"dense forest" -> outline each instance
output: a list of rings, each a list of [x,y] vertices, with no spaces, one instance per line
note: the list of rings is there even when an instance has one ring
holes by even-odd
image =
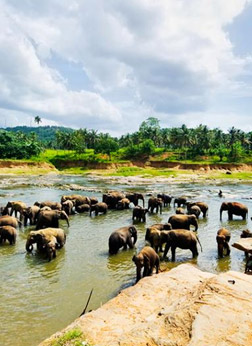
[[[25,127],[8,128],[0,131],[0,154],[1,158],[25,158],[36,155],[45,148],[69,150],[76,152],[77,155],[84,153],[89,149],[93,149],[94,153],[106,154],[110,160],[112,152],[119,159],[131,159],[133,158],[144,159],[151,155],[160,154],[163,152],[171,153],[167,157],[171,159],[188,160],[204,160],[205,157],[216,156],[218,161],[225,161],[234,162],[242,160],[250,155],[252,148],[252,132],[247,133],[241,130],[232,127],[225,133],[220,128],[211,129],[202,124],[195,128],[188,128],[185,124],[180,127],[168,128],[161,128],[158,119],[151,117],[140,124],[138,131],[126,134],[116,138],[107,133],[99,133],[96,130],[83,128],[76,130],[68,128],[51,126]]]

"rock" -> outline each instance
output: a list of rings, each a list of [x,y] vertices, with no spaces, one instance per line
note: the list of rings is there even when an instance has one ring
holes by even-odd
[[[231,175],[233,173],[230,171],[226,171],[227,176],[228,175]]]
[[[244,345],[252,345],[252,331],[251,327],[252,315],[252,277],[241,273],[232,271],[217,275],[204,272],[189,264],[183,264],[169,271],[141,279],[136,285],[124,290],[116,297],[105,304],[100,308],[85,315],[75,321],[62,332],[55,335],[40,344],[44,346],[49,346],[56,337],[71,329],[80,328],[85,336],[85,340],[96,346],[142,346],[146,345],[153,346],[159,345],[166,346],[176,345],[181,346]]]

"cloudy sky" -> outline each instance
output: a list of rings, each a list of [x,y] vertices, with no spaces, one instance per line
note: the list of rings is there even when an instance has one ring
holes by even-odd
[[[220,127],[225,130],[233,126],[247,131],[252,129],[252,0],[68,0],[0,0],[0,126],[34,125],[34,116],[39,115],[42,119],[42,124],[92,128],[115,135],[137,130],[141,122],[151,116],[158,117],[161,127],[181,126],[184,122],[187,126],[196,126],[201,123],[206,124],[210,127]]]

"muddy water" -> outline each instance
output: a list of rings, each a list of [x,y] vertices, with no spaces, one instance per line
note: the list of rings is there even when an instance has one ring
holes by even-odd
[[[67,240],[65,248],[57,252],[57,258],[50,262],[37,255],[26,254],[25,249],[26,236],[31,228],[27,227],[19,230],[16,246],[0,246],[0,276],[1,280],[0,303],[0,345],[12,345],[17,344],[21,346],[35,345],[48,336],[64,327],[78,317],[83,309],[91,288],[95,289],[88,309],[95,309],[112,297],[121,289],[133,284],[135,279],[135,268],[131,259],[134,253],[144,246],[145,227],[154,223],[167,221],[168,217],[174,213],[174,208],[165,208],[162,215],[148,215],[146,224],[136,224],[139,234],[136,249],[124,251],[114,256],[108,256],[108,239],[111,232],[119,227],[130,224],[132,211],[109,211],[108,214],[90,218],[87,214],[71,216],[69,230],[63,220],[61,226],[67,231]],[[240,237],[241,230],[251,227],[250,213],[247,221],[243,221],[238,218],[231,222],[227,222],[227,214],[223,211],[223,221],[219,221],[219,207],[223,200],[235,200],[246,204],[252,211],[252,185],[221,185],[225,198],[219,199],[218,194],[220,186],[198,184],[177,184],[169,185],[161,183],[137,186],[112,185],[102,181],[95,181],[90,178],[51,175],[53,176],[0,178],[0,205],[4,205],[9,200],[24,200],[29,206],[37,200],[41,201],[46,199],[59,200],[62,194],[79,193],[91,196],[96,196],[101,199],[102,192],[108,189],[133,190],[141,191],[145,193],[163,191],[175,196],[186,195],[191,199],[201,200],[209,203],[209,214],[206,220],[200,219],[198,235],[202,244],[203,250],[196,260],[192,260],[190,252],[177,249],[177,263],[166,262],[161,265],[171,268],[183,262],[190,262],[196,264],[203,270],[213,272],[232,270],[243,271],[245,263],[243,253],[233,248],[230,257],[219,260],[217,254],[215,238],[217,230],[222,226],[226,227],[232,231],[231,243]],[[89,191],[67,191],[68,184],[76,184],[83,187]]]

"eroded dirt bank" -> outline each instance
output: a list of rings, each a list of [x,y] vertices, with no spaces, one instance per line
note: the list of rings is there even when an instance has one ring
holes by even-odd
[[[111,300],[95,311],[89,313],[74,322],[63,331],[54,335],[40,344],[44,346],[50,345],[67,331],[78,328],[82,330],[86,341],[92,345],[101,346],[161,346],[176,345],[180,346],[217,345],[252,345],[252,276],[233,271],[216,275],[202,271],[189,264],[183,264],[170,271],[142,279],[138,284],[122,291],[118,296]]]
[[[57,170],[52,164],[45,162],[20,161],[16,160],[0,160],[0,174],[11,173],[15,174],[16,173],[27,173],[40,174],[47,173],[53,171],[57,171]]]

